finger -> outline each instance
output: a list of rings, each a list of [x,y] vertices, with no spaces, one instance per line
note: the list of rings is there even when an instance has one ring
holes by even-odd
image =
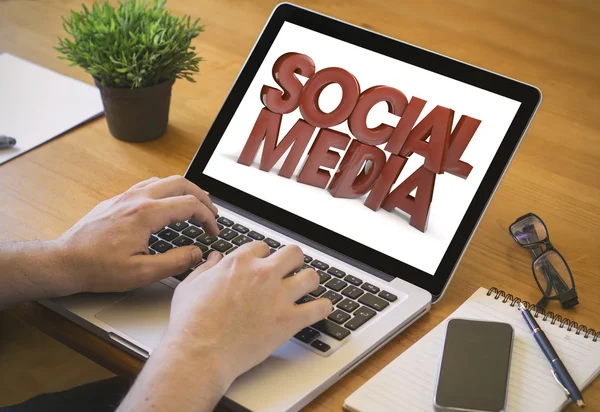
[[[137,255],[132,258],[133,264],[136,272],[133,276],[139,276],[141,283],[148,284],[165,278],[170,276],[174,276],[182,273],[201,262],[202,258],[202,251],[194,245],[172,249],[165,253],[152,255]]]
[[[263,258],[269,256],[270,252],[270,248],[266,243],[259,241],[253,241],[242,246],[237,250],[232,253],[244,250],[248,250],[253,253],[256,257]]]
[[[222,260],[222,254],[216,251],[211,252],[208,257],[205,263],[204,263],[193,271],[185,280],[184,282],[191,282],[200,275],[213,267]]]
[[[290,326],[293,328],[292,333],[294,333],[327,317],[331,312],[333,308],[332,302],[326,298],[320,298],[320,299],[299,305],[297,305],[292,309],[294,313]]]
[[[270,264],[277,268],[282,277],[292,272],[294,272],[301,267],[304,261],[304,255],[301,249],[295,245],[287,245],[265,259]],[[263,242],[252,242],[255,243],[265,243]]]
[[[159,180],[161,180],[157,177],[153,177],[148,179],[147,179],[136,184],[132,186],[129,190],[139,189],[145,187],[150,184]]]
[[[148,185],[146,189],[150,197],[157,199],[187,195],[192,195],[207,206],[216,217],[218,211],[217,209],[213,204],[208,194],[199,187],[193,183],[181,176],[176,175],[159,180]]]
[[[219,232],[214,214],[209,210],[205,204],[201,202],[193,195],[186,195],[182,196],[172,197],[151,201],[149,210],[151,214],[153,233],[172,222],[183,221],[192,218],[201,223],[204,229],[211,235],[216,236]]]
[[[314,269],[305,269],[292,276],[283,280],[284,287],[287,295],[293,303],[302,297],[315,290],[319,285],[319,277]]]

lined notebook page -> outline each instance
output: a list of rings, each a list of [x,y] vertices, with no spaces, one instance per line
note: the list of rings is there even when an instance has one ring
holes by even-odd
[[[551,375],[550,365],[537,344],[516,306],[510,307],[510,301],[502,304],[502,298],[496,300],[493,296],[487,296],[485,288],[480,288],[460,307],[444,321],[387,366],[346,399],[345,406],[350,410],[363,412],[378,411],[432,411],[435,385],[442,352],[447,321],[451,318],[461,318],[511,323],[515,332],[510,374],[507,411],[554,411],[562,409],[569,402],[561,388]],[[550,323],[550,319],[544,322],[540,316],[538,321],[580,389],[588,385],[600,371],[600,344],[566,329]]]

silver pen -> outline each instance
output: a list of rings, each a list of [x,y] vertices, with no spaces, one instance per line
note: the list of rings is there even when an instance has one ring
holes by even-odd
[[[11,148],[15,146],[17,142],[14,138],[8,136],[0,135],[0,149],[6,149]]]

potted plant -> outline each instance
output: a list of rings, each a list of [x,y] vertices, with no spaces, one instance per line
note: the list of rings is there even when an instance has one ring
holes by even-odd
[[[178,18],[165,9],[166,0],[155,0],[151,3],[141,0],[125,0],[114,7],[107,2],[101,4],[95,3],[90,10],[84,4],[81,12],[72,11],[68,18],[63,18],[64,31],[73,38],[59,38],[59,45],[56,49],[63,55],[59,58],[71,61],[71,66],[79,66],[92,75],[101,93],[109,129],[113,136],[122,140],[138,142],[153,140],[163,135],[167,128],[171,89],[175,79],[183,78],[194,83],[192,75],[198,71],[198,65],[202,58],[195,53],[191,42],[205,27],[198,24],[199,18],[192,23],[189,16]]]

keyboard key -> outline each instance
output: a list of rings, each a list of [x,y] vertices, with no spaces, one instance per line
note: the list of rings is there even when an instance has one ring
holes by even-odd
[[[179,233],[171,229],[165,229],[158,233],[158,237],[167,241],[170,241],[178,237]]]
[[[235,224],[232,226],[232,230],[233,229],[240,233],[244,234],[249,232],[249,229],[246,227],[240,224]]]
[[[331,300],[332,304],[334,305],[341,300],[342,300],[342,296],[332,291],[328,291],[322,295],[321,298],[326,298],[330,300]]]
[[[336,278],[334,278],[325,284],[325,286],[337,292],[338,292],[345,288],[348,284]]]
[[[162,240],[159,240],[159,241],[153,244],[152,247],[154,250],[160,253],[163,253],[171,249],[172,249],[173,246],[170,244]]]
[[[232,243],[238,246],[241,246],[247,243],[253,242],[252,241],[252,239],[244,235],[238,235],[237,237],[232,240]]]
[[[366,293],[364,291],[354,286],[348,286],[347,288],[342,291],[342,294],[352,299],[356,299],[360,297],[363,293]]]
[[[181,281],[185,280],[189,275],[190,274],[192,273],[193,269],[189,269],[184,272],[178,275],[174,276],[177,279]]]
[[[342,340],[352,333],[347,329],[346,329],[327,319],[324,319],[312,325],[313,328],[337,340]]]
[[[352,275],[348,275],[343,279],[347,282],[356,286],[360,286],[363,282],[363,281],[356,277]]]
[[[255,240],[264,240],[265,238],[265,236],[259,233],[252,230],[248,233],[248,236]]]
[[[294,337],[302,342],[307,343],[307,344],[314,340],[315,339],[320,336],[320,333],[317,331],[308,327],[306,327],[296,334]]]
[[[225,252],[231,248],[233,247],[233,245],[227,241],[223,240],[220,239],[212,244],[211,248],[220,252]]]
[[[270,238],[267,238],[263,241],[270,247],[276,249],[280,247],[281,243],[275,240]]]
[[[323,270],[327,270],[329,267],[330,266],[325,263],[315,259],[311,263],[312,266],[318,269]]]
[[[207,260],[210,254],[213,253],[218,253],[222,255],[222,254],[212,249],[209,249],[203,253],[203,259],[206,260]]]
[[[270,255],[271,255],[277,251],[276,249],[270,249]]]
[[[317,349],[322,352],[326,352],[330,350],[331,349],[330,345],[327,344],[317,339],[311,343],[311,346]]]
[[[322,271],[317,271],[318,276],[319,274],[320,279],[320,283],[322,284],[329,280],[331,277],[332,276]]]
[[[167,226],[177,231],[181,231],[189,226],[190,225],[186,222],[174,222]]]
[[[327,291],[323,286],[319,285],[314,291],[310,292],[310,296],[311,295],[315,297],[319,297],[320,296]]]
[[[348,320],[349,318],[350,320],[351,315],[340,310],[336,310],[328,316],[328,319],[338,324],[342,324]]]
[[[190,226],[182,231],[182,234],[187,236],[193,239],[204,233],[203,230],[194,226],[190,225]]]
[[[217,223],[218,230],[220,231],[224,229],[224,225],[220,224],[221,223]]]
[[[226,252],[225,251],[225,255],[227,255],[231,253],[237,249],[239,247],[235,246],[234,247],[230,249]]]
[[[378,296],[379,296],[391,302],[393,302],[397,300],[397,296],[394,295],[386,291],[381,291]]]
[[[205,233],[196,238],[196,242],[197,241],[206,245],[209,245],[217,241],[218,239],[218,237],[209,235],[208,233]]]
[[[190,245],[194,243],[194,241],[186,236],[181,235],[172,241],[173,244],[179,247],[186,246]]]
[[[369,283],[365,283],[360,287],[363,289],[374,294],[377,294],[380,290],[381,289]]]
[[[327,273],[331,274],[339,278],[341,278],[345,276],[346,275],[345,272],[338,269],[334,267],[330,267],[327,271]]]
[[[222,216],[218,218],[217,221],[225,226],[229,227],[233,225],[235,223],[229,219]]]
[[[198,247],[203,251],[201,252],[206,252],[208,249],[209,248],[205,245],[197,242],[192,245]]]
[[[203,260],[201,261],[191,268],[194,270],[201,266],[205,263],[207,262]]]
[[[304,255],[304,263],[308,264],[309,263],[313,260],[312,257],[308,256],[309,255]]]
[[[155,255],[156,253],[154,250],[150,249],[149,250],[149,255]]]
[[[158,237],[157,237],[153,235],[152,234],[149,238],[148,246],[152,246],[151,245],[159,240]]]
[[[188,222],[198,227],[203,227],[203,223],[199,221],[193,219],[189,219]]]
[[[388,302],[384,300],[369,293],[365,293],[363,296],[358,299],[358,302],[369,307],[378,311],[385,309],[389,304]]]
[[[235,231],[229,228],[225,228],[219,233],[219,237],[220,237],[228,241],[230,241],[239,235],[238,234],[236,231]]]
[[[345,324],[345,327],[351,330],[355,330],[362,326],[365,323],[376,315],[376,312],[366,307],[362,307],[355,312],[355,316]]]
[[[337,305],[337,307],[349,313],[351,313],[355,310],[360,306],[359,304],[349,299],[345,299]]]
[[[298,305],[310,302],[311,301],[315,300],[314,298],[308,295],[307,295],[294,302]]]

